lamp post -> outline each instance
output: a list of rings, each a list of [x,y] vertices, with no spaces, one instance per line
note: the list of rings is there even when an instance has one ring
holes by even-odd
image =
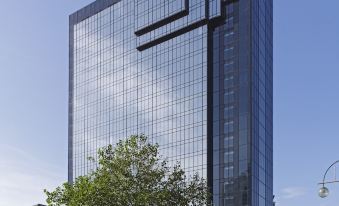
[[[323,185],[322,186],[319,190],[319,196],[322,198],[326,198],[329,194],[329,189],[324,185],[328,184],[339,183],[339,182],[336,178],[336,176],[335,174],[334,180],[325,182],[326,180],[326,176],[331,168],[335,166],[337,164],[339,164],[339,160],[335,162],[326,170],[326,171],[324,175],[323,180],[319,185]]]

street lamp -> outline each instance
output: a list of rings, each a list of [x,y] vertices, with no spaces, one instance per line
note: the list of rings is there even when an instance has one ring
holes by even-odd
[[[322,198],[326,198],[329,194],[329,189],[328,188],[323,186],[323,187],[319,189],[319,196]]]
[[[326,184],[339,183],[339,182],[336,178],[336,174],[334,180],[325,182],[327,173],[329,172],[329,170],[337,164],[339,163],[339,159],[338,161],[334,162],[326,171],[324,175],[323,180],[319,185],[323,185],[322,186],[319,190],[319,196],[322,198],[326,198],[329,194],[329,189],[325,186]]]

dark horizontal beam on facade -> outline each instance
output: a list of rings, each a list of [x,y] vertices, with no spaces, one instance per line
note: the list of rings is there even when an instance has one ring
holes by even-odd
[[[140,36],[161,27],[174,21],[188,15],[189,13],[189,0],[185,0],[184,5],[184,9],[169,16],[160,20],[145,27],[136,31],[135,30],[135,35]]]
[[[188,15],[189,13],[187,9],[186,9],[172,15],[162,19],[161,20],[154,23],[150,25],[136,31],[135,30],[135,35],[140,36],[150,32],[167,24]]]
[[[137,47],[137,50],[142,51],[147,49],[164,42],[181,35],[183,34],[191,31],[208,23],[208,21],[207,19],[203,19],[180,29],[159,38],[151,41],[147,43],[141,45]]]

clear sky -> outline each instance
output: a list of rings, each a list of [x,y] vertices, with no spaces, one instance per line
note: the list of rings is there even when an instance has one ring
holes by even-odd
[[[0,152],[0,206],[29,206],[45,200],[42,189],[54,187],[67,180],[67,115],[68,69],[68,14],[93,1],[91,0],[1,0],[0,13]],[[339,0],[318,1],[314,0],[274,0],[275,7],[274,16],[274,62],[275,78],[274,90],[275,176],[275,191],[279,206],[330,206],[337,205],[339,201],[339,184],[330,186],[331,196],[324,201],[317,197],[318,184],[324,171],[334,160],[339,159],[339,51]]]

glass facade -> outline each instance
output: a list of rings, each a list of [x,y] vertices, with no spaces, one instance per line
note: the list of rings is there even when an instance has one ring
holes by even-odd
[[[87,174],[97,167],[94,163],[87,161],[88,157],[95,157],[98,148],[111,144],[115,145],[118,141],[134,134],[146,134],[152,142],[160,144],[160,154],[168,158],[170,164],[180,163],[189,176],[198,173],[207,180],[213,194],[213,204],[219,206],[269,206],[273,205],[273,163],[272,76],[272,0],[243,0],[233,1],[209,0],[172,0],[168,1],[150,0],[98,0],[70,16],[70,72],[69,137],[69,181],[73,181],[76,177]]]

